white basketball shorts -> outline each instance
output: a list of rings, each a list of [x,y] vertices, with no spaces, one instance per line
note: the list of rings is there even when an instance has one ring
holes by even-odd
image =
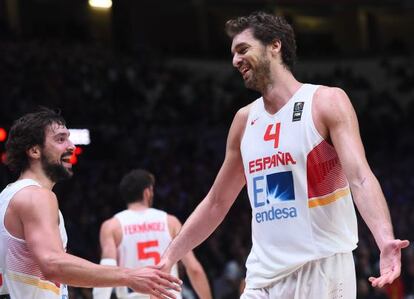
[[[240,298],[243,299],[356,299],[356,279],[354,262],[352,252],[347,253],[339,253],[329,257],[309,262],[291,274],[265,288],[245,289]]]

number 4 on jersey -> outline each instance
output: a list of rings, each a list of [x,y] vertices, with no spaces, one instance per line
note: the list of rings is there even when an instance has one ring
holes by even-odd
[[[152,241],[144,242],[138,242],[137,245],[138,258],[139,260],[146,259],[154,259],[154,263],[155,265],[159,263],[161,257],[159,252],[153,249],[152,251],[146,250],[147,249],[154,247],[158,247],[159,243],[158,244],[158,240],[150,240]]]
[[[281,123],[276,123],[275,126],[272,124],[268,125],[268,126],[265,133],[264,138],[265,141],[269,141],[274,140],[274,148],[277,148],[279,144],[279,140],[280,130]],[[274,129],[272,128],[275,127]]]

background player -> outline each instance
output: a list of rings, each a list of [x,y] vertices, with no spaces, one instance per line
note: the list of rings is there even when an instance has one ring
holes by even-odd
[[[100,242],[102,250],[102,258],[101,263],[131,268],[143,267],[158,264],[162,255],[171,241],[178,233],[182,225],[176,217],[157,209],[151,208],[153,203],[155,179],[153,175],[144,169],[135,169],[125,175],[120,184],[120,192],[127,205],[127,209],[118,213],[112,218],[102,224],[100,232]],[[211,293],[207,277],[201,265],[191,251],[182,258],[185,268],[192,285],[200,299],[212,299]],[[126,287],[117,287],[116,292],[118,299],[131,298],[148,298],[148,295],[134,293]],[[94,299],[109,299],[113,288],[94,288],[93,293]],[[175,263],[171,272],[174,276],[178,277],[177,265]],[[181,298],[181,294],[177,294],[177,298]]]

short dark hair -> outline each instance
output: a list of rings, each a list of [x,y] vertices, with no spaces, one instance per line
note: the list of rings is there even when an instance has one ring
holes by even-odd
[[[6,145],[6,164],[12,172],[21,173],[29,167],[29,160],[26,151],[32,147],[37,145],[44,146],[46,128],[54,123],[65,126],[66,124],[64,119],[61,115],[60,110],[55,111],[45,107],[40,107],[38,111],[27,114],[14,121],[14,122],[10,130]]]
[[[155,179],[154,175],[147,171],[143,169],[134,169],[126,174],[122,179],[119,186],[120,192],[122,198],[127,204],[132,202],[143,201],[143,193],[145,189],[155,184]]]
[[[282,61],[287,68],[291,70],[296,62],[296,46],[295,35],[293,29],[283,16],[277,16],[262,12],[255,12],[247,16],[243,16],[233,19],[228,20],[225,25],[225,30],[228,36],[233,39],[237,35],[247,29],[251,29],[254,37],[264,45],[268,45],[276,40],[280,40],[282,45]]]

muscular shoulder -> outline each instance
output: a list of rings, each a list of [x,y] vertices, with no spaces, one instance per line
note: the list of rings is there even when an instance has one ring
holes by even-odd
[[[7,227],[11,234],[18,238],[25,239],[27,242],[34,241],[39,235],[33,232],[36,230],[40,232],[49,232],[53,230],[57,230],[59,223],[58,209],[59,209],[56,195],[49,189],[37,186],[27,186],[16,193],[10,203],[5,219]]]
[[[334,125],[339,122],[345,121],[348,117],[353,117],[354,111],[351,103],[345,91],[340,88],[334,87],[321,86],[317,90],[314,95],[313,108],[313,116],[315,124],[319,132],[323,135],[327,135],[330,127]]]
[[[101,232],[104,233],[114,233],[118,231],[121,232],[121,225],[119,221],[116,217],[112,217],[112,218],[106,220],[102,223],[101,228]]]
[[[51,190],[37,186],[27,186],[16,193],[9,205],[5,217],[5,225],[11,234],[18,238],[25,239],[25,232],[23,227],[26,223],[31,225],[37,224],[43,221],[50,221],[49,225],[58,224],[58,206],[56,196]]]
[[[342,112],[346,112],[348,109],[352,108],[349,98],[345,92],[345,91],[340,88],[334,87],[321,86],[315,93],[314,100],[314,107],[322,116],[327,118],[337,116]]]
[[[41,208],[47,206],[57,206],[57,199],[55,194],[49,189],[32,185],[34,186],[28,186],[17,192],[14,196],[12,203],[13,206],[20,209],[26,209]]]

